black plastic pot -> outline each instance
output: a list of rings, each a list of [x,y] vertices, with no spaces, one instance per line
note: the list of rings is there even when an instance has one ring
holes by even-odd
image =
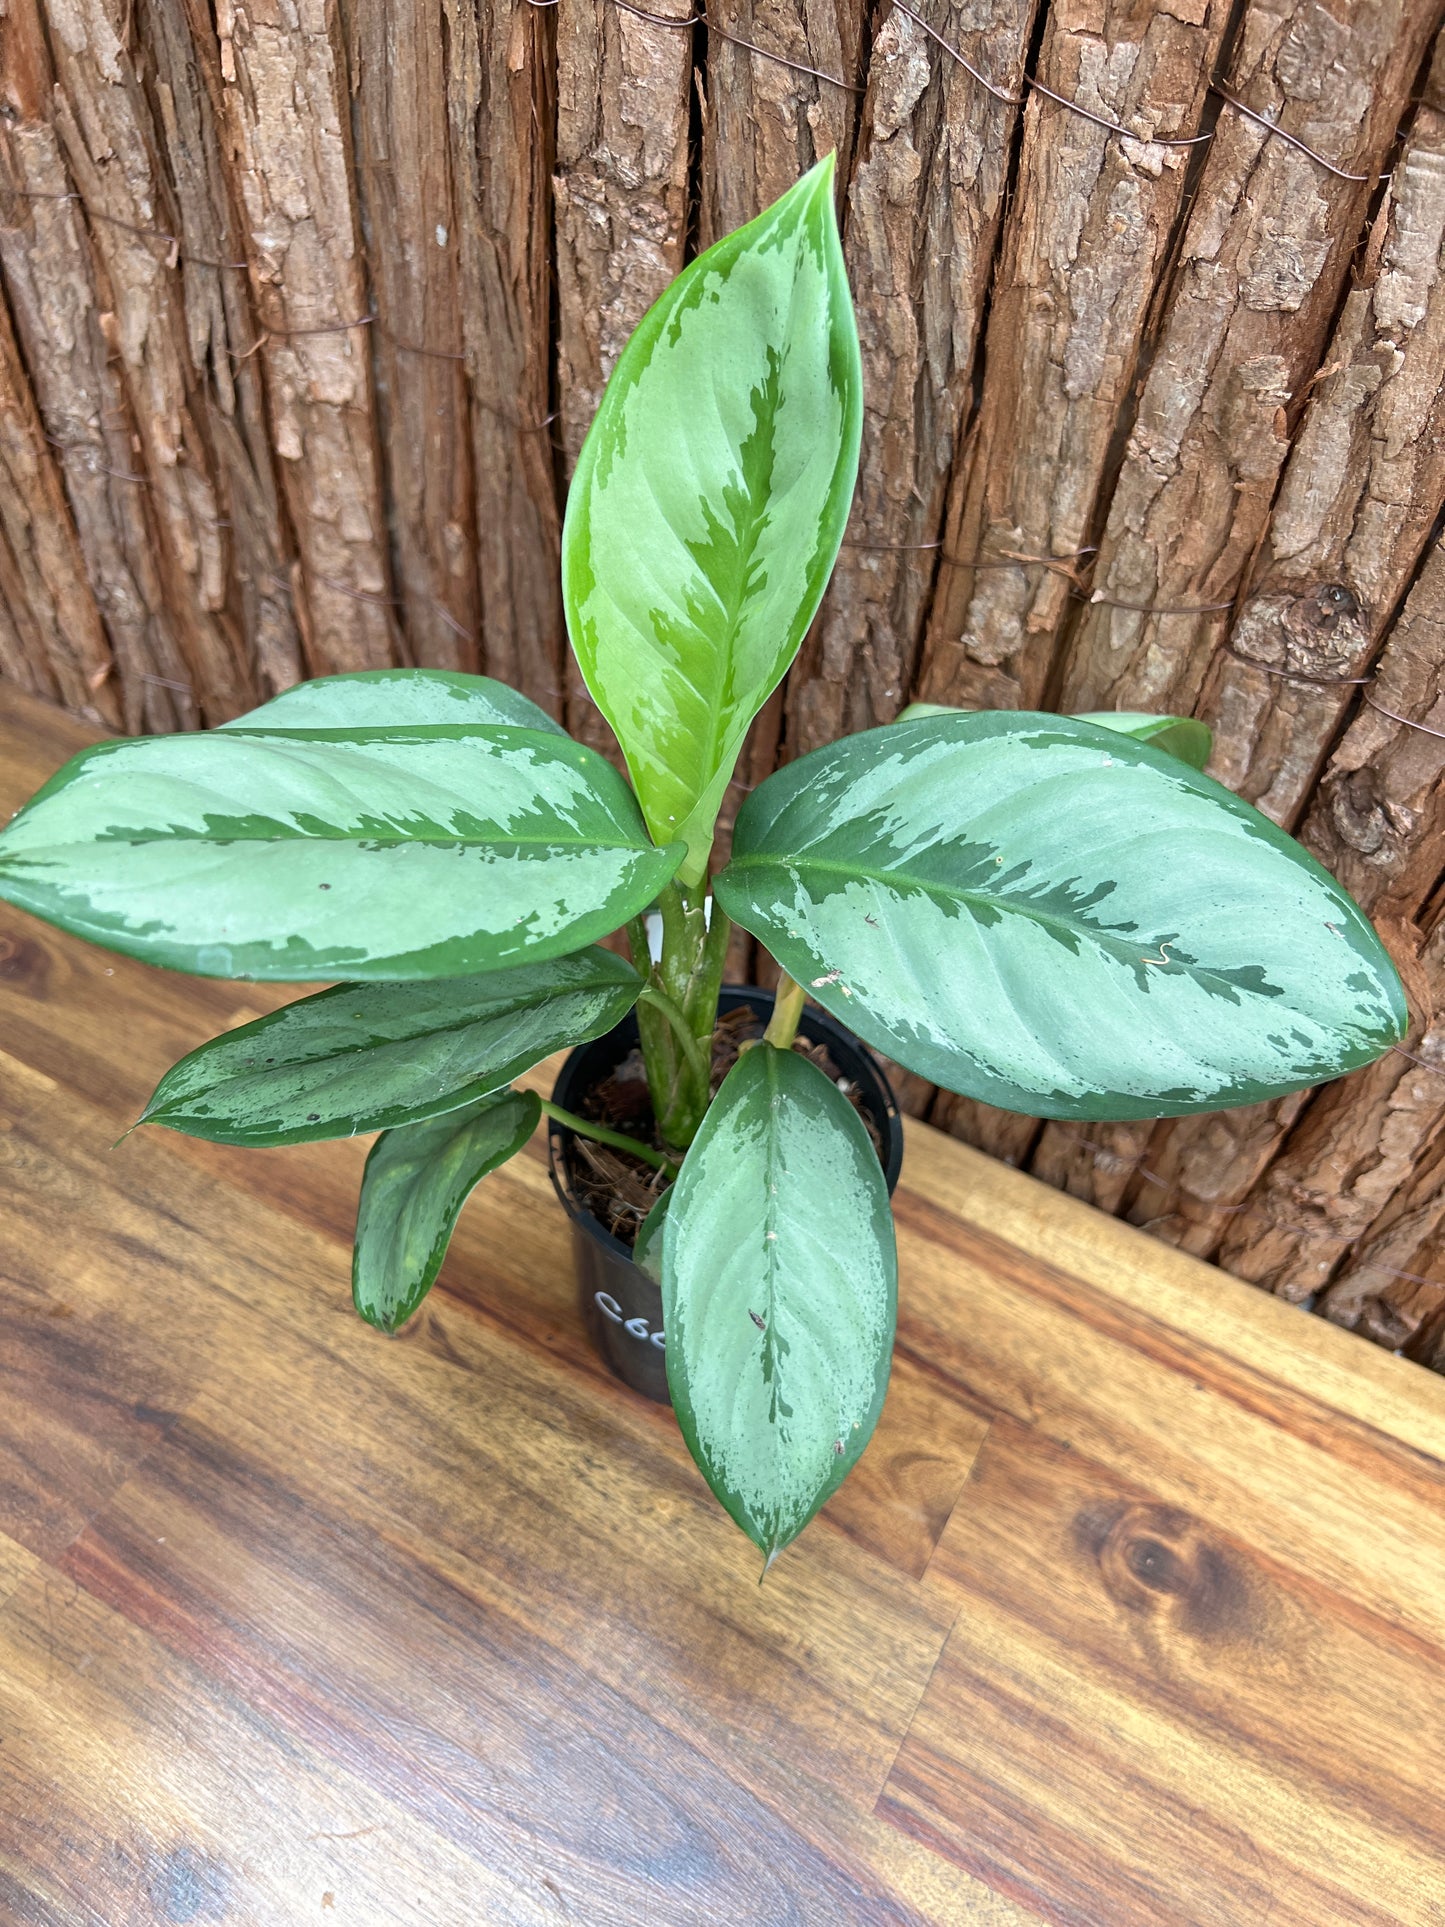
[[[549,1122],[549,1160],[553,1184],[572,1224],[574,1258],[584,1319],[597,1349],[613,1373],[633,1389],[658,1402],[670,1403],[666,1378],[661,1290],[633,1261],[631,1251],[577,1200],[571,1189],[565,1156],[576,1134],[554,1120]],[[825,1011],[808,1004],[802,1014],[798,1032],[809,1041],[824,1044],[840,1075],[855,1083],[883,1148],[884,1175],[891,1195],[903,1160],[903,1129],[897,1102],[881,1068],[863,1045]],[[576,1114],[587,1094],[605,1080],[640,1044],[636,1016],[630,1014],[614,1030],[574,1051],[565,1062],[554,1087],[553,1101]],[[773,1009],[773,992],[750,987],[725,986],[720,993],[720,1015],[748,1005],[765,1025]]]

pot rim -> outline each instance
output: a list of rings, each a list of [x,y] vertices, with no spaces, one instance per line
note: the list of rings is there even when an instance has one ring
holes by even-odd
[[[898,1180],[903,1154],[902,1113],[889,1079],[869,1047],[828,1012],[809,1003],[798,1026],[822,1033],[818,1040],[830,1046],[840,1040],[857,1053],[877,1081],[884,1103],[885,1154],[881,1159],[890,1198]],[[630,1264],[635,1263],[632,1246],[626,1245],[571,1193],[563,1155],[568,1141],[578,1135],[555,1119],[548,1118],[548,1169],[554,1191],[568,1217],[609,1253]],[[719,1010],[734,1009],[741,1004],[764,1005],[769,1012],[775,1000],[775,991],[752,985],[722,985],[719,995]],[[566,1057],[555,1082],[560,1082],[576,1057],[602,1041],[601,1037],[579,1046]]]

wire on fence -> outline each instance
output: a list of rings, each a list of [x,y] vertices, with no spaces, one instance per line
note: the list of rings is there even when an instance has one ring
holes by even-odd
[[[1016,96],[995,85],[954,46],[904,0],[893,0],[894,8],[914,21],[928,36],[998,102],[1015,107],[1023,105],[1027,91],[1034,91],[1119,137],[1143,144],[1182,147],[1208,143],[1215,138],[1213,129],[1194,136],[1168,136],[1140,134],[1050,89],[1030,72],[1022,73],[1019,83],[1024,92]],[[1210,91],[1271,134],[1288,143],[1333,175],[1349,182],[1368,182],[1376,177],[1344,170],[1291,133],[1244,103],[1217,83],[1210,82]]]
[[[758,56],[796,72],[800,72],[836,89],[862,95],[866,90],[864,84],[853,82],[766,48],[720,25],[703,8],[682,16],[656,14],[636,5],[633,0],[612,0],[612,4],[647,23],[671,30],[683,30],[701,26],[720,39],[739,46]],[[546,10],[559,4],[559,0],[527,0],[535,10]]]
[[[1234,598],[1198,605],[1147,604],[1109,597],[1099,590],[1079,591],[1077,596],[1092,606],[1114,608],[1127,611],[1155,615],[1208,615],[1230,610],[1234,607]]]
[[[1258,112],[1216,83],[1211,83],[1211,91],[1224,101],[1270,134],[1284,141],[1301,152],[1331,174],[1345,181],[1359,183],[1368,182],[1375,178],[1371,175],[1348,172],[1330,161],[1302,140]]]
[[[1384,716],[1400,725],[1441,740],[1445,740],[1445,731],[1430,726],[1401,715],[1387,708],[1366,692],[1363,697],[1364,702]]]
[[[1300,682],[1325,687],[1367,687],[1375,681],[1374,674],[1359,677],[1329,676],[1274,667],[1242,653],[1232,644],[1226,643],[1225,652],[1241,663],[1273,678]]]

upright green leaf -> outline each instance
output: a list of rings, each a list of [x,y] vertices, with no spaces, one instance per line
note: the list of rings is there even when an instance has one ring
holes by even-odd
[[[508,1091],[439,1117],[382,1133],[369,1155],[363,1177],[353,1258],[353,1299],[359,1315],[385,1332],[393,1332],[415,1313],[438,1273],[460,1210],[476,1183],[524,1147],[541,1117],[540,1101],[535,1094]]]
[[[1078,714],[1077,720],[1094,724],[1127,735],[1175,757],[1202,772],[1212,751],[1213,739],[1209,725],[1195,718],[1128,712],[1090,712]]]
[[[574,955],[482,975],[403,984],[345,984],[318,994],[213,1039],[181,1060],[162,1079],[141,1118],[190,1135],[238,1145],[271,1146],[370,1133],[448,1112],[501,1088],[554,1051],[605,1034],[631,1009],[643,982],[629,962],[594,946]]]
[[[646,908],[675,870],[683,847],[654,848],[626,782],[597,753],[556,734],[510,727],[413,726],[282,733],[234,730],[105,743],[74,758],[0,834],[0,897],[108,948],[200,975],[291,981],[458,976],[571,952]]]
[[[1077,714],[1076,719],[1128,735],[1170,754],[1201,771],[1206,767],[1212,748],[1212,732],[1207,724],[1194,718],[1133,712],[1089,712]],[[919,701],[909,704],[899,714],[895,721],[903,722],[926,716],[946,716],[980,712],[965,711],[959,707]]]
[[[1285,833],[1217,783],[1153,747],[1079,719],[1015,713],[929,716],[862,734],[799,759],[760,784],[738,814],[731,863],[715,883],[716,899],[834,1014],[912,1071],[966,1094],[1029,1115],[1098,1120],[1173,1115],[1268,1099],[1369,1063],[1402,1035],[1407,1016],[1398,976],[1372,927],[1338,884]]]
[[[591,693],[618,736],[655,841],[685,840],[684,880],[701,881],[718,809],[748,725],[794,657],[829,578],[850,508],[861,432],[861,373],[855,325],[833,208],[834,166],[829,156],[754,222],[717,243],[684,270],[642,320],[617,364],[581,454],[569,495],[563,541],[563,593],[572,644]]]
[[[761,1043],[745,1053],[728,1074],[687,1156],[664,1219],[662,1280],[668,1380],[684,1439],[717,1498],[769,1560],[799,1533],[855,1464],[874,1429],[886,1393],[896,1316],[896,1255],[888,1193],[877,1156],[854,1109],[820,1070],[798,1054]]]
[[[252,712],[219,726],[226,729],[304,730],[423,725],[517,726],[559,735],[566,734],[541,707],[506,685],[487,677],[427,668],[374,670],[314,679],[295,686]]]

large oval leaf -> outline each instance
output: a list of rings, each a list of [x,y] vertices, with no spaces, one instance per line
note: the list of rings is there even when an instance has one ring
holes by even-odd
[[[718,901],[832,1012],[909,1069],[950,1088],[1029,1115],[1096,1120],[1173,1115],[1267,1099],[1366,1064],[1402,1035],[1407,1015],[1398,976],[1371,926],[1337,883],[1275,824],[1208,778],[1158,750],[1081,720],[1024,713],[930,716],[872,731],[803,757],[768,779],[745,802],[735,827],[733,861],[714,885]]]
[[[855,1111],[826,1075],[800,1055],[761,1043],[746,1052],[728,1074],[690,1149],[664,1217],[662,1279],[668,1381],[684,1439],[717,1498],[769,1560],[798,1534],[858,1460],[874,1429],[886,1393],[896,1316],[896,1256],[892,1217],[880,1162]]]
[[[856,473],[861,425],[861,375],[857,338],[833,207],[833,160],[829,156],[755,221],[716,244],[685,269],[642,320],[618,362],[580,456],[569,494],[563,540],[563,588],[571,641],[590,691],[618,736],[655,840],[685,840],[684,880],[696,884],[704,874],[717,811],[749,723],[791,662],[822,596],[846,524]]]
[[[178,1062],[161,1080],[141,1119],[212,1141],[252,1146],[272,1146],[369,1133],[452,1111],[508,1084],[554,1051],[598,1037],[619,1022],[636,1000],[643,981],[629,962],[593,946],[578,954],[488,974],[405,984],[349,984],[330,989],[213,1039]]]
[[[102,946],[195,974],[288,981],[432,977],[472,973],[573,951],[646,908],[675,869],[682,847],[653,848],[626,782],[596,753],[557,735],[510,727],[435,727],[272,733],[231,730],[102,744],[73,759],[0,834],[0,896]]]
[[[220,726],[226,729],[302,730],[423,725],[518,726],[560,735],[566,733],[536,704],[504,684],[487,677],[427,668],[374,670],[314,679],[296,685],[257,709]]]
[[[524,1147],[541,1117],[540,1099],[531,1092],[507,1092],[437,1118],[382,1133],[370,1153],[363,1176],[353,1257],[353,1302],[362,1317],[385,1332],[393,1332],[416,1311],[438,1273],[460,1210],[477,1182]]]

